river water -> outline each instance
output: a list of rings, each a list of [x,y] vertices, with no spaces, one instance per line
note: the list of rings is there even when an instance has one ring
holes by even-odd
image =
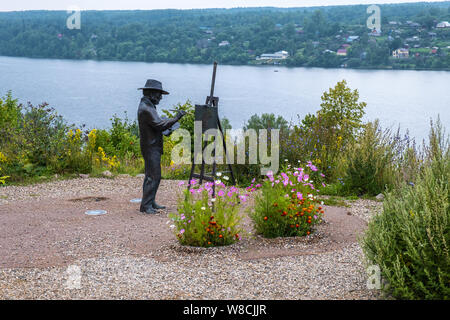
[[[410,135],[420,141],[428,135],[430,118],[436,119],[439,114],[443,124],[448,128],[450,123],[450,71],[364,70],[307,68],[292,68],[273,66],[232,66],[218,65],[215,95],[220,97],[219,112],[222,117],[227,117],[235,129],[240,128],[252,114],[273,113],[283,116],[288,121],[298,122],[298,118],[319,110],[322,94],[344,78],[350,87],[359,91],[361,100],[367,103],[365,120],[380,119],[382,126],[396,129],[399,124],[403,132],[409,128]],[[29,101],[34,104],[47,102],[70,123],[86,124],[88,128],[107,128],[110,124],[110,118],[115,114],[122,117],[126,111],[129,119],[134,120],[141,95],[137,88],[142,87],[148,77],[162,81],[164,89],[170,92],[161,102],[158,108],[169,109],[175,104],[189,100],[195,104],[203,104],[210,90],[212,65],[175,64],[132,62],[108,62],[0,57],[0,97],[10,90],[21,103]]]

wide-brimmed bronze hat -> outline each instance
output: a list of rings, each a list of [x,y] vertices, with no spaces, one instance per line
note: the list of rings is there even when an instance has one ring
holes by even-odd
[[[148,79],[146,82],[145,86],[142,88],[138,88],[138,90],[149,89],[161,91],[162,94],[168,94],[170,93],[162,89],[162,84],[160,81],[152,79]]]

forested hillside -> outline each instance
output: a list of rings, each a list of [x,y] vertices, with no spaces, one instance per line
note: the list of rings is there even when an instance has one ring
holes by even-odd
[[[450,69],[450,27],[436,28],[440,22],[450,21],[450,1],[445,2],[381,5],[381,33],[372,33],[367,27],[366,22],[370,15],[366,11],[368,5],[337,6],[306,8],[253,8],[186,10],[118,11],[81,11],[81,29],[68,30],[66,23],[69,14],[64,11],[33,11],[0,13],[0,55],[47,58],[87,59],[187,63],[211,63],[214,59],[223,64],[257,64],[268,63],[316,67],[384,68],[431,69]],[[263,54],[270,54],[284,50],[289,55],[284,59],[257,59]],[[393,58],[393,51],[402,47],[409,52]]]

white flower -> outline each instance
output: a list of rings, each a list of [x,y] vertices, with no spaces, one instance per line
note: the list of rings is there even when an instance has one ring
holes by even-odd
[[[221,184],[221,180],[216,180],[215,183],[217,185]]]
[[[325,202],[321,201],[321,205],[324,205],[324,203]]]
[[[168,224],[172,221],[169,220],[165,223]]]
[[[176,225],[170,225],[170,227],[172,230],[175,226]]]
[[[216,200],[216,198],[212,198],[211,201],[211,202],[215,202]]]
[[[223,179],[227,181],[229,180],[229,177],[227,176],[223,176]]]
[[[222,174],[221,172],[217,172],[216,175],[217,176],[219,177],[223,175]]]
[[[288,162],[288,159],[283,160],[286,162]]]
[[[201,207],[201,211],[202,209],[203,211],[207,209],[205,207]]]

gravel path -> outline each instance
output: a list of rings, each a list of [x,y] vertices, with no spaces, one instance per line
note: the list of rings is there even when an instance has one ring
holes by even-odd
[[[129,203],[130,199],[141,197],[142,178],[120,177],[115,179],[97,178],[64,180],[29,186],[0,188],[0,299],[375,299],[380,298],[379,292],[367,289],[361,249],[356,240],[364,230],[371,215],[379,210],[381,203],[365,200],[350,202],[351,208],[326,207],[325,220],[314,235],[304,238],[266,239],[253,235],[249,218],[244,219],[244,224],[249,233],[242,241],[231,246],[218,248],[192,248],[179,245],[167,225],[167,213],[175,210],[178,181],[162,180],[157,201],[168,206],[167,210],[151,216],[138,213],[139,204]],[[103,216],[91,217],[84,215],[85,209],[105,209],[109,213]]]

